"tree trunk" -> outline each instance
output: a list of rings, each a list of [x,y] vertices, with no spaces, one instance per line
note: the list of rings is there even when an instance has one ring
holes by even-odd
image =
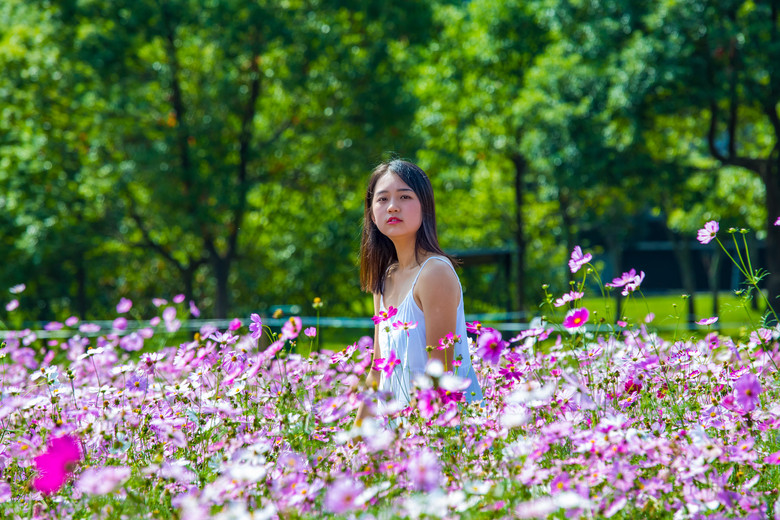
[[[766,267],[769,273],[766,279],[766,286],[770,305],[777,313],[780,294],[780,227],[773,225],[780,215],[780,154],[776,154],[776,158],[770,157],[764,176],[764,182],[766,189],[766,204],[767,214],[766,229],[767,233],[766,242]],[[774,320],[774,315],[770,314],[770,319]]]
[[[216,306],[215,311],[217,319],[226,319],[229,311],[229,278],[231,258],[226,258],[215,255],[212,260],[217,287],[216,290]]]
[[[607,237],[606,239],[608,251],[612,259],[614,270],[614,277],[618,277],[622,275],[623,259],[623,247],[621,242],[612,238]],[[622,305],[623,303],[622,288],[612,288],[616,306],[615,311],[615,321],[619,321],[622,320]],[[604,279],[604,283],[609,283],[611,280]]]
[[[567,254],[571,253],[576,245],[575,240],[574,225],[575,223],[570,214],[569,209],[570,206],[568,194],[564,193],[564,189],[559,189],[559,193],[558,198],[561,217],[563,225],[566,242]],[[568,268],[567,270],[567,274],[569,281],[574,281],[574,276]]]
[[[76,264],[77,294],[76,298],[77,304],[77,312],[79,317],[82,321],[86,320],[87,300],[86,288],[87,284],[87,276],[83,251],[79,250],[77,253]]]
[[[712,299],[712,316],[719,316],[719,282],[720,264],[722,257],[721,251],[719,248],[714,250],[709,260],[707,267],[708,283],[711,291]]]
[[[526,255],[526,241],[524,231],[523,209],[524,187],[524,175],[528,164],[522,155],[517,154],[512,157],[513,164],[515,165],[515,194],[516,226],[515,239],[518,251],[517,260],[517,310],[521,312],[525,310],[525,295],[526,289],[525,285]]]
[[[687,328],[694,329],[693,324],[696,320],[695,311],[695,295],[696,291],[695,276],[693,268],[690,241],[685,237],[680,237],[678,234],[667,228],[667,234],[672,244],[674,254],[678,264],[683,288],[684,292],[688,294],[687,305]]]

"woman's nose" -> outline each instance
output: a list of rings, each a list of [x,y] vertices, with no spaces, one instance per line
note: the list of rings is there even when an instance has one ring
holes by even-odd
[[[390,199],[388,206],[388,211],[398,211],[399,209],[395,199]]]

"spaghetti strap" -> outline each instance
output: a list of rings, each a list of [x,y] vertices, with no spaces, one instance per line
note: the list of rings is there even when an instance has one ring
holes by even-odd
[[[425,260],[418,271],[412,284],[410,292],[413,290],[420,275],[427,262],[433,259],[436,259],[441,261],[448,265],[455,273],[454,268],[450,262],[450,261],[443,257],[439,256],[432,256]]]

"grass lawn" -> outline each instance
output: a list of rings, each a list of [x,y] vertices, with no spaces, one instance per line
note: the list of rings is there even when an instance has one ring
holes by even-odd
[[[750,301],[745,302],[731,292],[720,292],[719,297],[719,321],[711,327],[686,324],[688,302],[679,294],[650,295],[645,297],[638,293],[622,302],[623,308],[622,317],[627,318],[627,322],[635,324],[643,322],[649,311],[655,315],[651,328],[658,331],[665,339],[680,339],[688,337],[692,334],[699,336],[716,329],[722,334],[730,335],[737,339],[743,339],[759,324],[764,308],[763,302],[759,302],[759,310],[752,309]],[[320,332],[320,343],[322,349],[337,351],[356,341],[362,336],[372,334],[372,329],[340,328],[323,328]],[[607,301],[600,297],[592,297],[583,299],[583,305],[591,311],[591,323],[604,317],[607,322],[614,323],[616,304],[614,298]],[[712,294],[708,292],[695,294],[695,319],[699,320],[713,316]],[[485,322],[486,324],[502,331],[502,322]],[[308,340],[301,347],[301,353],[308,353]],[[557,309],[557,322],[561,320],[564,314],[561,309]]]
[[[630,323],[638,323],[643,321],[648,312],[656,315],[651,325],[665,337],[671,339],[677,329],[677,338],[686,337],[686,320],[688,309],[688,301],[678,294],[655,295],[643,297],[638,293],[623,302],[623,310],[621,314]],[[748,334],[759,324],[765,307],[763,302],[759,302],[759,309],[753,309],[750,301],[746,301],[730,292],[721,292],[718,297],[718,322],[710,328],[694,324],[688,329],[704,333],[717,328],[721,334],[733,335],[736,339]],[[583,305],[599,316],[603,316],[612,321],[615,317],[616,302],[613,298],[607,302],[602,298],[585,298]],[[712,293],[698,293],[694,296],[695,312],[695,321],[714,316]]]

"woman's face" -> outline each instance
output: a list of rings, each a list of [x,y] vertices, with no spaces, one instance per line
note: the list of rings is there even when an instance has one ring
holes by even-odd
[[[413,190],[395,174],[390,171],[379,178],[375,187],[372,204],[372,220],[381,232],[392,240],[409,236],[416,237],[416,234],[422,223],[422,209],[419,199]]]

